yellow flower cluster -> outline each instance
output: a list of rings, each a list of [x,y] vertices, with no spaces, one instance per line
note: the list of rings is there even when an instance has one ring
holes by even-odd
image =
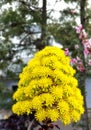
[[[67,55],[66,57],[65,54],[63,50],[59,48],[55,47],[47,46],[42,50],[36,53],[33,59],[29,61],[28,65],[24,68],[22,73],[20,74],[20,78],[17,91],[14,93],[13,98],[17,101],[16,104],[14,104],[12,108],[13,112],[19,115],[26,114],[31,114],[33,110],[34,112],[35,110],[35,117],[38,121],[42,121],[50,119],[52,121],[62,120],[61,121],[62,123],[66,125],[72,122],[77,122],[80,118],[83,113],[84,113],[83,102],[83,97],[78,87],[78,83],[76,78],[74,77],[75,71],[71,66],[70,63],[70,59]]]

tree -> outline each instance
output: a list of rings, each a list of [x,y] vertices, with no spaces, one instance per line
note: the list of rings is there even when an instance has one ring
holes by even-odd
[[[39,7],[39,1],[37,0],[27,1],[21,0],[17,1],[5,0],[0,3],[1,11],[0,24],[1,30],[0,28],[1,36],[1,43],[0,53],[2,53],[2,56],[0,56],[0,68],[9,75],[15,75],[15,73],[14,69],[18,68],[18,72],[16,74],[20,72],[22,67],[25,65],[24,62],[24,61],[21,57],[21,53],[27,53],[25,54],[29,57],[37,50],[39,50],[43,48],[47,43],[48,42],[44,42],[47,38],[47,34],[46,32],[47,28],[46,23],[47,25],[47,20],[48,16],[46,7],[47,5],[46,0],[43,0],[43,4],[42,7]],[[15,38],[15,42],[18,40],[18,42],[17,43],[12,43],[14,42],[13,38]],[[7,5],[7,7],[6,9],[2,9],[5,8],[2,6]],[[41,35],[40,37],[37,35]],[[8,6],[9,4],[9,8]]]

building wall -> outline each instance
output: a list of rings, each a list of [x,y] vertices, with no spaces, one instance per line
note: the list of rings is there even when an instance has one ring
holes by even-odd
[[[90,108],[91,108],[91,77],[87,77],[86,80],[86,95],[87,107]]]

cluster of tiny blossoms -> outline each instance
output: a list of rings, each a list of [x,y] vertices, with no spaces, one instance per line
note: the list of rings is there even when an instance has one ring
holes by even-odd
[[[82,25],[78,25],[76,28],[76,33],[78,34],[79,38],[80,39],[82,44],[83,44],[84,49],[83,52],[84,50],[84,55],[86,62],[90,67],[91,65],[91,38],[88,38],[88,36],[85,30]],[[80,72],[84,72],[85,68],[82,60],[80,57],[75,57],[77,58],[72,58],[71,61],[72,65],[75,65],[78,71],[79,70]],[[79,50],[79,46],[77,43],[75,46],[76,51],[78,48]]]
[[[70,65],[70,57],[66,56],[63,50],[59,48],[55,47],[47,46],[42,50],[36,53],[33,59],[29,61],[28,65],[24,68],[22,73],[20,74],[20,78],[17,91],[14,93],[13,98],[17,101],[16,104],[14,104],[12,108],[13,112],[19,115],[26,114],[31,114],[34,110],[35,112],[35,117],[39,122],[43,121],[50,120],[53,122],[59,120],[65,125],[69,124],[72,122],[77,122],[80,118],[82,113],[83,114],[84,113],[83,102],[83,97],[78,87],[78,83],[74,76],[75,72],[75,71]]]

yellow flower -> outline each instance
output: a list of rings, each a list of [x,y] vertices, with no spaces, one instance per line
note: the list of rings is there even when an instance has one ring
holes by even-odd
[[[42,101],[40,100],[40,96],[35,96],[32,101],[32,107],[34,110],[38,110],[42,108]]]
[[[22,89],[18,88],[16,92],[14,93],[13,98],[14,99],[18,100],[16,101],[21,101],[25,99],[26,97],[24,94],[24,88],[20,88]]]
[[[17,91],[14,93],[13,98],[17,101],[16,104],[14,104],[12,108],[13,112],[19,115],[26,114],[26,113],[31,115],[32,111],[35,111],[35,118],[39,121],[51,120],[52,121],[61,120],[63,124],[67,125],[73,121],[78,121],[83,113],[84,113],[83,102],[83,97],[80,91],[78,87],[77,89],[78,83],[78,82],[74,75],[77,72],[71,67],[70,62],[70,57],[66,56],[63,50],[57,47],[46,46],[43,50],[42,50],[36,53],[33,58],[27,65],[20,74],[20,78]]]
[[[33,78],[48,77],[50,74],[51,76],[52,71],[49,67],[39,66],[37,67],[35,67],[31,72],[30,78],[32,79]]]
[[[36,119],[41,122],[42,121],[44,121],[46,119],[47,115],[46,111],[43,109],[39,109],[41,110],[38,110],[35,114]]]
[[[76,121],[80,120],[80,113],[78,112],[79,111],[73,110],[71,114],[71,117],[73,122],[78,122]]]
[[[50,91],[52,94],[55,100],[56,101],[60,101],[58,100],[62,99],[63,95],[63,88],[60,86],[53,86],[50,90]]]
[[[37,83],[38,83],[39,87],[41,87],[41,89],[45,89],[50,87],[52,84],[52,79],[51,79],[47,77],[42,77],[44,78],[39,79]]]
[[[42,95],[41,93],[40,99],[41,97],[41,101],[44,107],[46,106],[46,107],[50,106],[51,108],[54,103],[54,98],[51,94],[47,93],[43,93]]]
[[[13,112],[19,114],[17,115],[22,115],[22,113],[32,114],[30,113],[32,113],[31,109],[32,109],[31,101],[27,101],[29,100],[25,101],[22,101],[18,102],[15,104],[14,104],[12,108]]]
[[[49,117],[50,118],[52,122],[57,121],[59,117],[59,113],[57,109],[52,109],[54,108],[50,109],[47,111],[48,118]]]
[[[66,125],[70,124],[72,120],[71,119],[71,115],[70,117],[71,113],[62,113],[64,114],[60,114],[60,119],[63,124]]]
[[[63,100],[59,102],[57,107],[61,114],[68,113],[70,108],[69,109],[69,105],[65,100],[64,102]]]

